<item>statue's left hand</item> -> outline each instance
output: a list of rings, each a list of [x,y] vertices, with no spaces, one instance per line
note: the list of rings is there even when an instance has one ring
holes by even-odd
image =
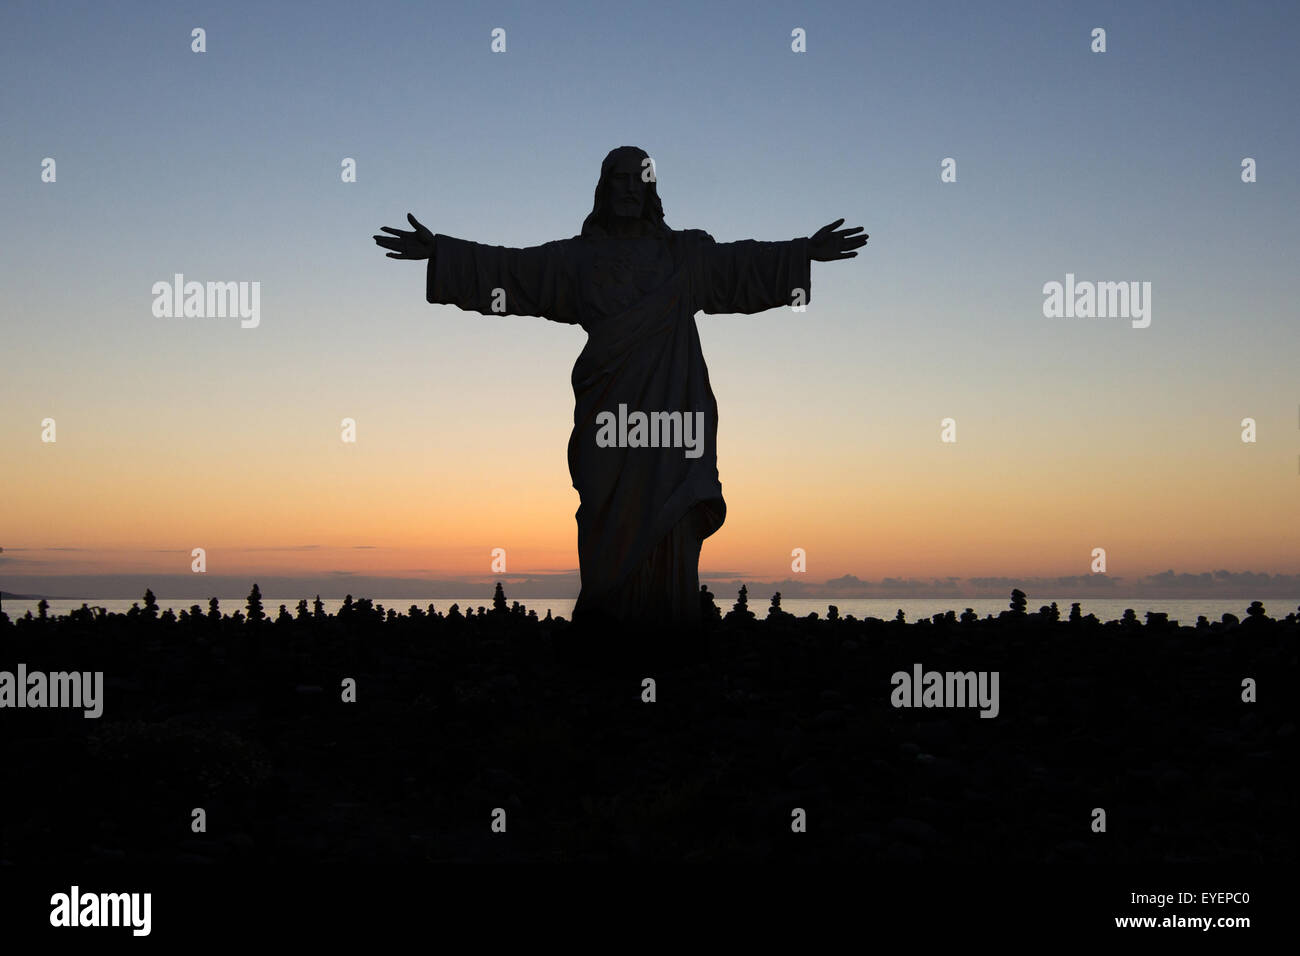
[[[856,227],[845,229],[837,229],[846,221],[842,218],[821,228],[809,240],[809,258],[816,261],[831,261],[856,257],[857,251],[850,251],[865,245],[869,238],[867,234],[854,235],[861,232],[863,227]]]
[[[381,231],[392,234],[388,236],[374,235],[373,238],[378,245],[391,251],[387,253],[387,257],[398,259],[428,259],[432,257],[434,248],[434,234],[408,213],[408,221],[414,227],[414,231],[400,230],[388,227],[381,227]]]

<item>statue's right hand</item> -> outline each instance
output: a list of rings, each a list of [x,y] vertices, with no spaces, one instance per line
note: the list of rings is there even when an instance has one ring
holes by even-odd
[[[414,231],[400,230],[388,227],[381,227],[381,231],[392,235],[373,235],[374,239],[379,246],[392,250],[386,254],[388,258],[405,259],[427,259],[432,257],[434,249],[434,234],[408,213],[408,221],[414,227]]]

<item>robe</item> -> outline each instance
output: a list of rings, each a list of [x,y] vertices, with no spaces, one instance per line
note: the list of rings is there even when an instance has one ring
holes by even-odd
[[[671,230],[666,238],[581,236],[526,248],[491,246],[437,234],[427,269],[426,300],[491,315],[529,315],[583,327],[589,337],[571,372],[575,411],[568,451],[569,474],[581,500],[576,514],[581,588],[573,619],[690,627],[700,621],[698,566],[701,543],[723,525],[726,509],[717,468],[718,413],[694,318],[696,313],[747,314],[810,301],[808,240],[718,242],[701,230]],[[618,415],[621,404],[630,412],[704,414],[700,456],[688,457],[684,447],[599,447],[597,440],[601,412]]]

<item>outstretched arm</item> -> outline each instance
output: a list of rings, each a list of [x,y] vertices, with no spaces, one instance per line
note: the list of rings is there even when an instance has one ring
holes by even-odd
[[[695,308],[710,314],[750,314],[808,301],[810,284],[809,240],[805,238],[775,242],[748,240],[717,244],[707,233],[701,233],[702,245],[696,282]]]
[[[810,237],[781,242],[746,240],[729,243],[717,243],[705,233],[700,234],[704,243],[697,301],[702,312],[751,314],[773,308],[804,305],[810,301],[811,261],[835,261],[855,257],[855,249],[867,243],[867,235],[858,236],[861,227],[836,231],[843,219],[824,227]]]
[[[562,240],[522,249],[480,244],[433,233],[408,214],[414,232],[383,227],[390,236],[373,236],[378,245],[391,250],[387,257],[401,259],[427,259],[426,300],[492,315],[534,315],[565,323],[576,323],[578,319],[565,248],[566,242]]]

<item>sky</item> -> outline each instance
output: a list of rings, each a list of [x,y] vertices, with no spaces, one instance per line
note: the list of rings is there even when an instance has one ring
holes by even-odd
[[[20,592],[184,579],[200,547],[210,575],[275,576],[341,590],[347,579],[490,580],[493,548],[505,548],[508,573],[574,586],[577,500],[565,459],[574,406],[569,375],[586,333],[538,318],[482,316],[424,302],[424,264],[386,259],[370,236],[412,212],[437,233],[520,247],[578,234],[607,151],[636,144],[653,156],[668,225],[708,230],[717,240],[797,238],[841,217],[872,235],[856,260],[814,264],[808,311],[696,317],[720,413],[718,466],[729,515],[701,554],[702,577],[783,579],[801,547],[808,581],[1086,576],[1104,547],[1108,574],[1300,573],[1300,325],[1294,289],[1297,243],[1297,39],[1300,11],[1293,3],[866,3],[61,4],[6,3],[0,38],[0,288],[4,288],[0,404],[0,588]],[[188,280],[260,282],[260,324],[243,329],[238,318],[155,317],[152,286],[179,273]],[[1150,282],[1152,319],[1044,317],[1044,285],[1070,274],[1081,280]],[[357,442],[341,441],[341,419],[357,421]],[[1106,29],[1106,52],[1091,52],[1093,28]],[[1242,182],[1242,158],[1255,159],[1257,182]],[[956,420],[956,442],[941,442],[942,419]],[[205,29],[206,53],[191,51],[193,28]],[[956,182],[941,182],[943,159],[955,159]],[[342,182],[343,159],[356,160],[356,182]],[[1256,420],[1256,442],[1241,441],[1245,417]],[[506,52],[490,49],[496,27],[505,29]],[[806,52],[791,50],[795,28],[806,31]]]

